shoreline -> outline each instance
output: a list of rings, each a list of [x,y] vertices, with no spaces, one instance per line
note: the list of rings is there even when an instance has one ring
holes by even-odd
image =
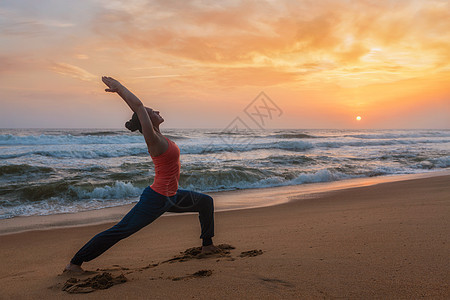
[[[214,198],[215,204],[216,212],[245,210],[279,205],[294,201],[305,199],[317,198],[325,194],[337,191],[376,185],[386,183],[450,175],[450,170],[441,170],[431,172],[411,174],[391,175],[373,177],[355,178],[329,182],[312,183],[297,185],[262,188],[238,190],[216,192],[206,193]],[[22,216],[5,219],[0,219],[0,236],[38,230],[48,230],[62,228],[79,227],[96,225],[117,222],[138,202],[135,203],[111,207],[72,213],[62,213],[50,215]],[[242,200],[232,202],[237,197],[243,199],[247,199],[254,204],[242,207]],[[165,213],[162,217],[178,216],[185,214],[196,214],[194,213]]]

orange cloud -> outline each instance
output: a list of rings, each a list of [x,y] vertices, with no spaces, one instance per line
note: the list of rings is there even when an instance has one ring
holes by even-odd
[[[87,71],[79,67],[65,63],[55,63],[49,68],[53,71],[57,73],[65,76],[69,76],[73,78],[85,81],[91,81],[98,80],[99,76],[94,75]]]
[[[340,85],[346,86],[371,84],[379,82],[387,82],[414,77],[437,66],[444,67],[448,66],[445,55],[450,52],[450,43],[445,32],[437,36],[437,29],[447,26],[450,15],[442,6],[433,2],[425,3],[420,2],[397,4],[386,2],[374,3],[370,1],[355,2],[326,1],[319,4],[311,2],[302,2],[298,5],[288,1],[279,1],[274,4],[267,2],[242,2],[231,5],[200,6],[189,0],[177,7],[170,2],[156,1],[151,3],[132,2],[125,8],[107,10],[101,13],[94,23],[95,30],[107,39],[112,47],[124,47],[147,54],[149,58],[158,57],[166,62],[179,60],[185,62],[192,61],[203,65],[208,69],[218,69],[210,73],[212,77],[219,73],[234,74],[237,69],[246,69],[246,78],[237,77],[235,82],[247,84],[255,78],[261,78],[259,71],[262,67],[266,74],[275,74],[274,84],[279,84],[281,78],[286,83],[314,83],[334,80]],[[438,19],[436,28],[430,21],[433,17]],[[155,13],[157,22],[147,17]]]

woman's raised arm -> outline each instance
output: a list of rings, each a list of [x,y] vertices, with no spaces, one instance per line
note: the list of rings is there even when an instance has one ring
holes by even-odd
[[[160,142],[160,137],[156,133],[153,127],[153,125],[149,117],[146,109],[141,101],[137,97],[118,81],[110,77],[103,76],[102,81],[109,87],[105,91],[119,94],[120,97],[126,102],[133,112],[137,114],[142,127],[142,131],[147,145],[150,151],[150,146],[154,146]]]

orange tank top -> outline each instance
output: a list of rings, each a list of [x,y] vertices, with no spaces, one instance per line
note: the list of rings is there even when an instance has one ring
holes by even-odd
[[[155,166],[155,176],[153,184],[150,187],[155,191],[160,194],[167,196],[172,196],[176,194],[178,188],[178,184],[180,176],[180,150],[176,144],[172,141],[165,137],[168,142],[168,149],[162,154],[155,157],[152,156],[152,159]]]

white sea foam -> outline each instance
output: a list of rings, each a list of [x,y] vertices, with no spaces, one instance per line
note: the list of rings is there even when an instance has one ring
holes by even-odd
[[[53,197],[49,199],[32,202],[22,203],[15,201],[15,203],[8,201],[3,204],[5,205],[0,205],[0,219],[9,218],[17,216],[47,215],[61,213],[68,213],[117,206],[135,202],[138,200],[138,196],[142,193],[143,188],[137,187],[128,182],[116,181],[114,185],[107,185],[103,187],[97,187],[90,192],[78,187],[70,187],[78,196],[76,200],[60,197]]]
[[[108,185],[101,187],[96,187],[91,191],[87,191],[81,188],[73,187],[72,190],[77,194],[79,198],[84,199],[122,199],[139,196],[142,191],[142,188],[136,187],[132,183],[128,182],[116,181],[112,186]]]
[[[48,215],[64,213],[73,213],[104,208],[120,206],[137,202],[139,198],[116,199],[92,199],[88,201],[82,200],[70,201],[65,201],[61,199],[43,200],[30,203],[19,204],[12,207],[8,207],[0,206],[0,219],[5,219],[17,216],[25,216]]]
[[[142,135],[131,135],[127,134],[123,135],[111,135],[75,136],[70,134],[62,135],[45,135],[47,134],[35,135],[20,136],[9,134],[0,134],[0,145],[76,145],[99,144],[119,144],[142,143],[144,142]]]
[[[442,156],[444,157],[434,158],[436,159],[431,159],[431,161],[434,165],[436,167],[441,168],[445,168],[450,167],[450,156]]]

